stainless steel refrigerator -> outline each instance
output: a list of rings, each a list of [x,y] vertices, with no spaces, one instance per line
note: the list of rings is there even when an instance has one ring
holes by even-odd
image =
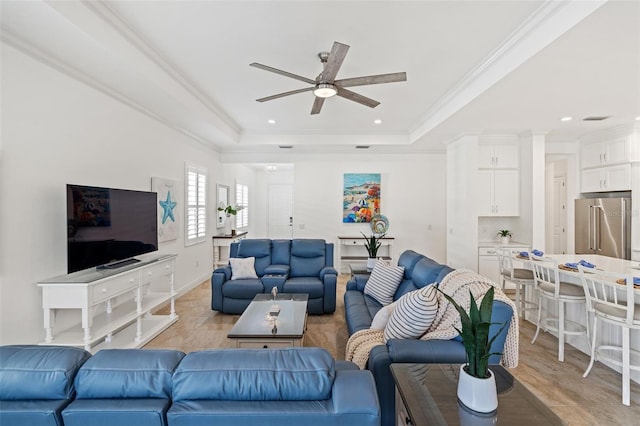
[[[631,218],[631,198],[594,198],[592,199],[575,199],[575,253],[580,254],[595,254],[630,260]]]

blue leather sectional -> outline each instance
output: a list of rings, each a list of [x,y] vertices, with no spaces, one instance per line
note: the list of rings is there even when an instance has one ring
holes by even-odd
[[[395,385],[390,368],[391,363],[466,363],[466,353],[459,337],[449,341],[437,340],[424,341],[417,339],[396,340],[391,338],[386,344],[374,347],[370,353],[367,369],[371,371],[375,379],[382,415],[382,425],[395,425]],[[407,250],[398,258],[398,265],[405,267],[403,279],[394,296],[394,301],[409,292],[441,281],[452,269],[412,250]],[[347,284],[344,299],[346,320],[349,336],[362,329],[369,329],[374,316],[382,306],[373,298],[363,293],[368,275],[355,275]],[[510,306],[502,302],[494,301],[492,319],[497,324],[490,327],[491,336],[498,332],[504,322],[510,323],[513,312]],[[493,342],[491,352],[502,353],[509,326],[507,325]],[[490,357],[490,364],[497,364],[501,361],[499,354]]]
[[[223,349],[192,352],[186,355],[180,351],[135,349],[101,350],[93,356],[79,348],[29,345],[0,347],[0,425],[5,426],[70,426],[81,425],[102,426],[123,425],[152,426],[245,425],[249,424],[276,425],[299,423],[306,426],[327,425],[373,426],[380,425],[380,409],[371,372],[360,370],[352,363],[334,360],[326,350],[318,348],[264,349]]]
[[[232,280],[232,271],[229,265],[214,270],[211,280],[212,292],[211,310],[232,314],[242,314],[257,293],[270,293],[273,287],[277,287],[278,293],[309,294],[307,310],[309,314],[317,314],[334,313],[336,305],[336,292],[337,272],[333,265],[334,244],[321,239],[295,239],[291,240],[267,239],[245,239],[231,244],[229,257],[236,258],[255,257],[255,268],[258,278]]]

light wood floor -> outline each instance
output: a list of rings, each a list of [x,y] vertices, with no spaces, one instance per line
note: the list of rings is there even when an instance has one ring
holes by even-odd
[[[520,321],[520,354],[518,367],[509,371],[547,404],[569,425],[640,425],[640,385],[632,383],[631,407],[627,407],[621,404],[621,375],[600,363],[596,363],[588,378],[581,378],[589,360],[588,356],[568,345],[565,350],[565,363],[557,361],[557,339],[553,336],[542,332],[534,345],[530,343],[536,328],[527,321]],[[171,348],[188,352],[212,348],[233,347],[233,342],[225,336],[239,316],[222,314],[211,310],[210,282],[206,282],[177,299],[176,310],[180,317],[179,321],[147,344],[145,348]],[[343,294],[348,275],[341,275],[338,282],[336,313],[331,315],[309,316],[304,345],[323,347],[338,359],[343,359],[348,334],[344,320]]]

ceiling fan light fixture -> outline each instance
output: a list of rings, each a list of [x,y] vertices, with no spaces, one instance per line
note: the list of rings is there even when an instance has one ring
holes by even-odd
[[[317,84],[313,92],[315,96],[323,98],[328,98],[336,95],[337,91],[336,87],[332,84],[320,83],[321,84]]]

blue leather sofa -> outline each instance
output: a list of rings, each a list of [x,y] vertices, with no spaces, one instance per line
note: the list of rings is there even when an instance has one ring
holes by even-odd
[[[373,379],[369,372],[359,370],[355,364],[344,361],[334,361],[326,350],[318,348],[292,348],[276,350],[217,350],[194,352],[187,355],[174,374],[173,403],[167,414],[169,426],[240,425],[254,424],[279,426],[287,424],[303,424],[307,426],[342,425],[380,425],[380,412]]]
[[[333,265],[333,244],[321,239],[296,239],[290,240],[246,239],[230,245],[230,258],[255,258],[255,268],[258,278],[232,280],[232,271],[229,265],[214,270],[211,280],[212,292],[212,310],[233,314],[242,314],[257,293],[270,293],[275,286],[280,293],[309,294],[307,313],[312,314],[334,313],[336,305],[336,292],[337,272]]]
[[[186,355],[180,351],[132,349],[101,350],[94,356],[77,347],[32,346],[0,346],[0,425],[5,426],[62,426],[89,425],[93,426],[134,425],[138,426],[221,425],[280,425],[290,423],[303,423],[307,426],[322,425],[380,426],[380,409],[372,374],[358,369],[355,364],[344,361],[335,361],[326,350],[319,348],[261,349],[224,349],[193,352]]]
[[[391,363],[466,363],[466,353],[459,337],[448,341],[442,340],[432,340],[426,341],[415,339],[391,339],[384,345],[375,346],[370,353],[367,369],[373,373],[382,412],[382,425],[395,425],[395,385],[390,368]],[[441,281],[452,269],[412,250],[407,250],[398,258],[398,265],[405,267],[403,279],[394,296],[394,301],[409,292]],[[347,283],[344,297],[346,322],[349,336],[360,330],[369,328],[376,313],[382,306],[373,298],[363,293],[368,275],[356,275]],[[496,324],[490,327],[490,336],[496,335],[504,322],[510,323],[513,312],[510,306],[500,301],[494,301],[492,319]],[[501,353],[505,342],[509,326],[507,325],[493,342],[490,352]],[[490,364],[499,364],[500,355],[494,355],[490,357]]]
[[[62,411],[76,395],[73,381],[78,370],[91,355],[83,349],[67,347],[22,345],[0,346],[0,426],[21,426],[25,425],[36,426],[62,425]]]

